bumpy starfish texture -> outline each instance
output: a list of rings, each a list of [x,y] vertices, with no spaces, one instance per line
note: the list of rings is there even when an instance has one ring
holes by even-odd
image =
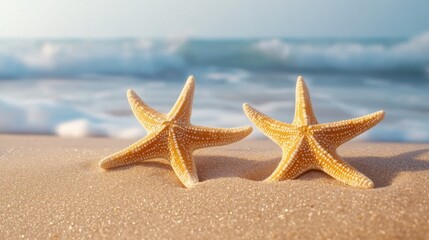
[[[301,76],[297,78],[295,114],[292,124],[284,123],[273,119],[256,110],[247,104],[243,104],[244,111],[250,120],[268,137],[282,148],[283,153],[281,161],[275,170],[265,181],[271,182],[295,178],[307,171],[313,169],[323,171],[334,178],[344,183],[355,187],[366,188],[373,188],[374,184],[371,180],[342,160],[336,152],[336,150],[339,146],[374,126],[382,120],[384,116],[384,112],[380,111],[364,116],[348,120],[322,124],[319,124],[313,112],[309,93],[303,78]]]
[[[163,158],[168,160],[177,176],[184,186],[191,187],[195,185],[198,181],[198,177],[195,164],[192,158],[192,152],[198,149],[207,147],[224,145],[232,143],[242,139],[251,133],[252,127],[228,128],[216,128],[197,126],[190,123],[194,90],[194,77],[190,75],[178,99],[171,110],[168,114],[163,114],[151,108],[142,101],[132,90],[128,90],[127,96],[132,110],[135,116],[148,133],[145,137],[123,150],[109,156],[103,159],[98,163],[100,167],[106,169],[123,166],[142,161],[157,158]]]

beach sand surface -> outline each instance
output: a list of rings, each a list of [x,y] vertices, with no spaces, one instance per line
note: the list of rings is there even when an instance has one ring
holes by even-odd
[[[321,172],[311,171],[297,179],[273,183],[266,183],[259,181],[270,175],[281,158],[281,149],[268,140],[245,140],[228,146],[203,149],[193,153],[201,183],[191,189],[183,188],[166,160],[158,159],[107,171],[100,169],[97,164],[100,159],[131,144],[132,140],[100,138],[71,139],[54,137],[17,135],[0,135],[0,239],[71,239],[75,238],[142,239],[368,239],[429,239],[429,144],[349,142],[338,149],[342,158],[374,181],[375,189],[358,189],[346,186]]]

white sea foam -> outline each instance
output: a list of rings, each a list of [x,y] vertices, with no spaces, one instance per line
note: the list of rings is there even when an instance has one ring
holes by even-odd
[[[67,137],[75,137],[96,136],[105,136],[107,135],[105,131],[87,119],[77,119],[75,120],[69,121],[58,124],[55,129],[55,133],[60,136]]]
[[[285,70],[302,72],[309,71],[320,71],[355,72],[360,74],[383,73],[389,72],[415,74],[426,74],[429,66],[429,31],[410,39],[391,43],[380,41],[367,42],[358,40],[306,41],[294,41],[279,39],[257,40],[231,46],[215,42],[189,41],[185,39],[165,40],[152,40],[146,39],[136,40],[96,41],[80,40],[70,41],[62,40],[54,41],[50,40],[30,41],[2,41],[0,45],[0,77],[7,78],[45,77],[49,76],[64,77],[78,77],[84,75],[108,75],[147,76],[158,77],[163,75],[169,76],[173,73],[189,73],[198,67],[211,68],[231,68],[230,71],[222,72],[217,70],[207,73],[207,79],[236,82],[249,76],[248,71],[266,70],[279,67]]]
[[[251,75],[250,73],[244,70],[240,69],[234,69],[227,72],[223,72],[217,71],[207,73],[205,77],[208,79],[216,81],[226,81],[230,83],[237,83],[245,79]]]
[[[254,48],[271,58],[280,60],[283,65],[289,69],[317,70],[324,71],[330,70],[345,71],[359,71],[364,74],[368,71],[378,71],[382,72],[397,71],[404,71],[408,72],[417,71],[423,71],[429,64],[429,31],[406,41],[389,45],[378,43],[344,42],[338,41],[322,44],[315,44],[290,42],[278,39],[263,40],[256,43]]]
[[[78,76],[86,74],[142,75],[152,75],[161,74],[165,72],[180,71],[184,68],[185,63],[181,57],[176,53],[184,41],[173,41],[127,40],[129,41],[109,42],[85,41],[73,42],[75,41],[54,41],[20,42],[16,43],[4,42],[0,45],[0,77],[57,76],[65,77],[68,76]]]

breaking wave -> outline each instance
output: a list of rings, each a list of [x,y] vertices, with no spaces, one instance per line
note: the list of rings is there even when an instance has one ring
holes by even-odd
[[[2,41],[0,45],[0,78],[56,77],[76,77],[84,75],[116,75],[146,77],[165,77],[192,72],[200,68],[228,68],[232,67],[252,71],[261,71],[274,70],[307,73],[350,73],[368,75],[381,74],[423,76],[427,76],[429,71],[429,32],[408,39],[400,40],[296,40],[281,39],[212,41],[206,40],[185,40],[181,39],[171,40],[81,40]]]
[[[425,75],[429,66],[429,32],[423,34],[405,41],[401,41],[393,43],[380,42],[374,43],[348,42],[343,42],[335,41],[331,43],[311,44],[313,43],[291,43],[278,39],[264,40],[259,42],[254,45],[255,49],[261,51],[269,58],[276,60],[279,65],[287,69],[298,71],[327,72],[352,72],[365,74],[376,73],[382,74],[393,73]]]
[[[84,75],[113,75],[136,76],[160,76],[180,72],[184,67],[185,63],[181,57],[176,54],[183,42],[178,40],[173,41],[129,40],[115,41],[77,41],[9,41],[3,42],[0,46],[0,78],[23,78],[46,77],[78,77]]]

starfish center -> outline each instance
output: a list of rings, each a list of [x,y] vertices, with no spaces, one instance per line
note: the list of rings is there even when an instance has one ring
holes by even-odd
[[[162,122],[162,125],[170,127],[175,125],[175,122],[172,120],[166,120]]]
[[[309,135],[311,134],[311,130],[309,126],[307,125],[302,125],[304,126],[299,126],[298,128],[299,132],[303,135]]]

